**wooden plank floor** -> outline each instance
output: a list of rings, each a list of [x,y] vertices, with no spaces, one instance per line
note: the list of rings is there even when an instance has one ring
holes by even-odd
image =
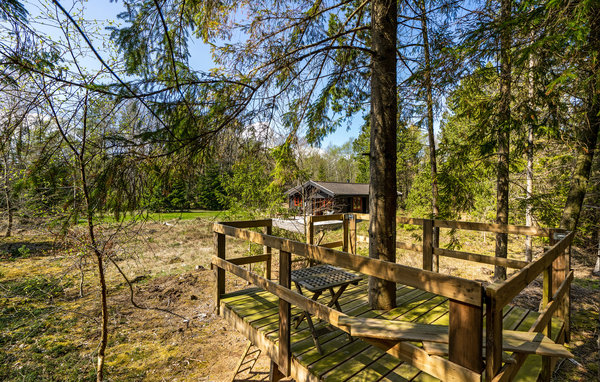
[[[315,324],[323,354],[318,354],[305,319],[297,329],[292,328],[291,338],[293,358],[298,366],[317,378],[312,379],[327,381],[433,381],[437,379],[398,359],[358,339],[351,339],[343,332],[315,319]],[[367,296],[367,281],[363,280],[359,285],[349,287],[339,300],[344,313],[354,316],[373,318],[382,318],[431,324],[448,325],[448,300],[440,296],[409,287],[397,285],[397,307],[389,311],[376,311],[369,308]],[[225,295],[222,299],[222,307],[233,313],[244,326],[248,326],[263,336],[272,344],[276,344],[278,339],[278,302],[277,297],[263,290],[253,288]],[[504,311],[504,320],[503,325],[505,329],[527,331],[540,314],[517,307],[506,307]],[[530,356],[516,380],[522,381],[535,380],[541,367],[541,356]],[[562,324],[554,320],[553,334],[558,333]],[[320,302],[327,303],[331,297],[327,295],[319,298]],[[301,312],[292,306],[292,314],[297,315]]]

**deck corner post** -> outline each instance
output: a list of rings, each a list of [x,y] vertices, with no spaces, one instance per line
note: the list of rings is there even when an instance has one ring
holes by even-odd
[[[306,243],[312,245],[314,245],[314,226],[313,217],[314,216],[311,215],[307,216],[306,227]]]
[[[345,252],[349,252],[349,219],[351,215],[349,214],[343,214],[343,220],[342,218],[343,224],[343,246],[342,251]]]
[[[286,377],[278,368],[277,364],[275,362],[271,361],[270,365],[269,378],[269,382],[278,382],[282,379]]]
[[[481,373],[483,369],[483,310],[481,305],[477,306],[454,300],[451,299],[449,305],[449,360],[478,373]]]
[[[356,214],[350,214],[349,217],[349,235],[350,253],[355,254],[357,253],[357,218]]]
[[[285,299],[279,298],[279,342],[278,347],[279,351],[277,363],[280,371],[286,376],[291,375],[291,304],[287,301]],[[280,250],[279,263],[279,284],[287,289],[291,288],[291,254],[292,253]]]
[[[555,278],[554,270],[552,265],[543,270],[543,293],[541,305],[541,310],[545,310],[552,300]],[[540,375],[540,381],[550,381],[552,373],[552,358],[547,356],[542,356],[542,367]],[[552,319],[551,317],[546,326],[542,331],[546,336],[551,338],[552,332]]]
[[[214,267],[215,277],[216,281],[215,290],[215,308],[218,314],[220,310],[220,303],[221,297],[225,292],[225,288],[226,282],[225,277],[225,270],[219,267]],[[218,258],[225,259],[226,257],[226,236],[221,233],[214,232],[214,245],[216,254]]]
[[[423,219],[423,268],[424,270],[433,271],[433,220],[429,219]]]
[[[565,248],[561,254],[554,260],[551,267],[552,269],[551,291],[553,296],[557,292],[560,286],[567,276],[570,269],[568,257],[568,248]],[[570,291],[568,291],[560,301],[555,316],[563,320],[565,332],[565,341],[567,341],[569,311],[570,309]],[[566,237],[561,240],[568,240]]]
[[[503,311],[502,306],[498,306],[495,294],[490,291],[490,289],[486,288],[485,298],[486,312],[486,372],[485,381],[492,381],[499,372],[502,365],[502,331],[503,317],[502,313]]]
[[[269,281],[271,279],[272,271],[272,248],[266,245],[264,247],[265,254],[269,255],[268,256],[266,263],[265,276]],[[270,220],[270,224],[265,227],[265,234],[270,235],[272,235],[272,220]]]

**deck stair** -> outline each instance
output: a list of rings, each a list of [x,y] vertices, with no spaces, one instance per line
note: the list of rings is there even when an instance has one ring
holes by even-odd
[[[231,382],[235,382],[253,380],[248,378],[240,379],[238,378],[246,372],[251,375],[252,369],[255,365],[261,354],[261,349],[256,346],[249,340],[246,348],[239,361],[235,371],[231,380]],[[257,380],[267,380],[263,378],[267,376],[261,376],[264,377]]]

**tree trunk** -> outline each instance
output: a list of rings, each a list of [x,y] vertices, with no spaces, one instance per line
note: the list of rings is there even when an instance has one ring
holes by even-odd
[[[8,161],[5,154],[3,157],[4,161],[4,190],[8,221],[7,228],[5,233],[5,237],[9,237],[12,235],[13,219],[13,209],[12,202],[10,194],[10,186],[9,175],[10,173],[8,167]]]
[[[370,231],[369,257],[394,262],[396,258],[396,219],[397,199],[396,166],[397,155],[396,150],[397,116],[396,65],[396,36],[397,2],[393,0],[372,0],[372,48],[373,52],[371,73],[371,124],[370,147]],[[369,303],[373,309],[390,309],[395,307],[395,283],[373,277],[369,277]]]
[[[88,232],[90,239],[90,244],[96,258],[100,288],[101,318],[102,318],[101,327],[101,337],[98,350],[97,363],[97,382],[102,382],[105,358],[105,351],[107,346],[108,334],[108,318],[107,295],[107,289],[104,271],[104,260],[102,251],[98,248],[98,244],[95,237],[95,229],[93,221],[93,210],[91,204],[87,181],[85,165],[83,155],[85,147],[85,142],[81,151],[81,155],[79,161],[82,189],[84,198],[86,205],[86,215],[88,226]],[[84,140],[85,138],[85,126],[84,128]]]
[[[510,30],[503,24],[500,34],[500,63],[501,67],[500,78],[500,91],[499,120],[497,140],[498,150],[497,183],[497,206],[496,223],[501,224],[508,224],[509,170],[509,147],[511,110],[510,112],[511,78],[511,68],[510,55],[511,41]],[[506,233],[498,233],[496,236],[496,244],[495,253],[496,257],[506,258],[508,237]],[[511,15],[511,4],[512,0],[501,0],[501,14],[500,16],[502,24],[506,23],[509,19]],[[506,280],[506,267],[495,266],[495,276],[496,280]]]
[[[592,272],[592,274],[596,276],[600,276],[600,232],[598,236],[599,237],[597,254],[595,266]]]
[[[527,155],[526,178],[526,225],[529,226],[533,225],[531,200],[533,189],[533,121],[528,126],[528,138]],[[532,236],[526,235],[525,245],[526,253],[526,260],[531,263],[532,259]]]
[[[431,76],[431,63],[428,36],[427,19],[425,0],[420,0],[419,4],[421,15],[421,23],[424,52],[425,68],[424,79],[424,83],[426,91],[427,121],[427,127],[429,146],[429,157],[431,173],[432,207],[432,219],[436,219],[439,215],[438,200],[437,168],[436,151],[434,129],[433,100],[433,86]],[[433,248],[439,247],[439,227],[433,227]],[[439,272],[439,257],[435,255],[434,271]]]
[[[533,191],[533,169],[534,147],[534,120],[532,115],[529,119],[528,127],[527,154],[526,177],[526,209],[525,214],[527,226],[532,226],[533,222],[531,199]],[[534,95],[533,62],[530,58],[529,65],[529,87],[528,92],[532,110],[534,106],[533,99]],[[531,262],[532,260],[532,236],[526,234],[525,243],[526,261]]]
[[[580,141],[581,148],[577,157],[569,191],[559,227],[573,232],[577,226],[586,192],[597,142],[597,138],[600,125],[600,81],[598,77],[600,73],[600,31],[600,7],[596,6],[590,11],[590,30],[588,38],[588,56],[591,63],[591,74],[588,80],[588,96],[585,126],[582,125]]]

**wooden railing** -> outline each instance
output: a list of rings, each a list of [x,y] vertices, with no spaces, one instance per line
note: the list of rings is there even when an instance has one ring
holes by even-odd
[[[570,268],[570,248],[575,232],[565,233],[554,231],[551,238],[552,247],[548,250],[538,259],[530,263],[505,281],[486,286],[486,340],[487,344],[486,367],[486,380],[497,382],[511,380],[525,361],[527,356],[523,354],[517,354],[514,363],[502,365],[502,309],[529,284],[543,273],[543,294],[540,315],[530,329],[529,332],[542,332],[550,338],[552,319],[553,315],[563,321],[563,340],[568,342],[570,334],[569,299],[570,286],[573,276],[573,272]],[[544,356],[542,366],[542,380],[549,380],[552,368],[550,359]]]
[[[518,226],[502,226],[494,224],[455,222],[422,219],[400,218],[399,223],[423,225],[423,270],[353,254],[356,250],[356,220],[368,217],[360,214],[313,216],[308,221],[308,244],[271,235],[272,220],[218,223],[213,226],[216,251],[213,261],[216,277],[216,301],[219,308],[221,296],[225,293],[225,270],[279,296],[279,342],[271,357],[283,374],[290,375],[291,362],[290,333],[290,306],[294,305],[344,331],[349,332],[339,321],[345,314],[303,296],[290,289],[291,255],[298,255],[314,261],[350,269],[367,275],[413,287],[449,298],[449,322],[448,359],[428,353],[423,349],[405,341],[394,343],[388,341],[368,340],[372,344],[438,378],[445,380],[480,381],[485,372],[487,381],[506,381],[512,378],[526,359],[527,354],[517,353],[514,363],[502,365],[502,309],[526,286],[540,274],[544,274],[543,308],[540,316],[530,331],[541,331],[549,336],[552,316],[557,316],[565,322],[565,338],[568,338],[569,324],[568,311],[570,283],[572,279],[570,269],[570,247],[574,233],[564,234],[558,242],[557,231]],[[534,262],[528,263],[510,259],[498,262],[489,256],[437,249],[438,255],[462,258],[467,260],[507,266],[520,269],[505,282],[493,284],[485,288],[478,282],[431,271],[433,256],[436,252],[431,243],[433,227],[455,228],[550,237],[553,246]],[[314,245],[314,223],[327,220],[343,220],[344,233],[343,252],[330,248],[334,244]],[[226,236],[266,246],[264,255],[230,259],[226,258]],[[270,280],[271,248],[279,250],[279,283]],[[267,263],[265,278],[245,269],[239,265],[263,261]],[[483,346],[483,328],[484,306],[486,313],[486,359],[484,371]],[[543,373],[549,373],[550,360],[545,357]],[[249,230],[249,228],[264,227],[264,233]]]
[[[422,244],[417,244],[401,242],[396,242],[396,248],[423,253],[423,268],[431,270],[434,260],[434,256],[449,257],[474,262],[501,266],[516,269],[521,269],[527,266],[528,262],[522,260],[502,258],[493,256],[485,255],[462,251],[458,251],[437,247],[433,247],[433,232],[434,228],[443,228],[478,231],[496,233],[503,233],[521,235],[527,235],[541,237],[550,237],[560,230],[514,225],[505,225],[485,223],[423,219],[419,218],[398,217],[396,223],[422,226]],[[352,214],[355,222],[358,220],[369,220],[369,214]],[[368,242],[368,238],[363,236],[355,236],[357,242]]]

